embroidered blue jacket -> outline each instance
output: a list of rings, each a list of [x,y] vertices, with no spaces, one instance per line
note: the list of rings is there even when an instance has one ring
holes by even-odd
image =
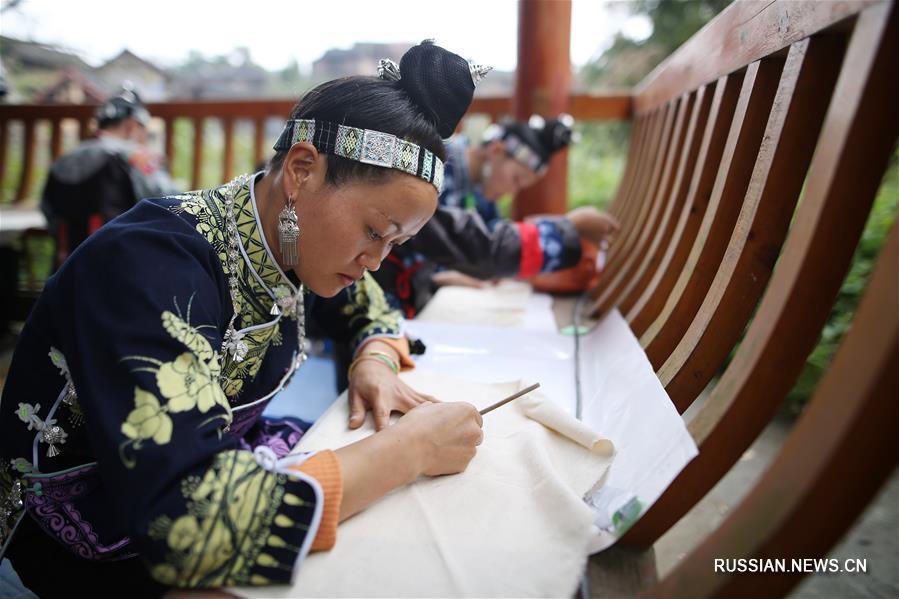
[[[274,300],[295,294],[294,282],[277,267],[262,236],[251,185],[244,185],[233,197],[241,246],[238,273],[227,272],[223,188],[142,202],[89,237],[48,282],[19,339],[0,405],[0,452],[3,473],[0,489],[1,542],[7,538],[21,515],[44,530],[46,543],[62,543],[74,556],[107,562],[111,568],[138,555],[155,581],[169,586],[207,587],[288,582],[315,537],[322,509],[322,491],[315,479],[287,468],[283,455],[301,436],[305,423],[288,419],[276,423],[259,417],[266,404],[289,380],[299,362],[296,311],[272,315]],[[332,299],[305,296],[306,316],[333,337],[355,346],[373,335],[399,336],[399,314],[388,306],[376,282],[368,277]],[[220,350],[233,311],[228,279],[233,275],[240,285],[234,308],[248,353],[240,363]],[[30,555],[10,555],[14,559],[39,559],[40,543],[29,547]],[[309,456],[285,458],[293,464]]]

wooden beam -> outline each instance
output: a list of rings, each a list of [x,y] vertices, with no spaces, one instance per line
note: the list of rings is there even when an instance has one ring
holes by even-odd
[[[519,0],[518,56],[513,111],[514,118],[525,120],[535,113],[548,118],[568,111],[571,82],[570,46],[571,0]],[[549,170],[538,183],[517,194],[512,211],[513,218],[520,219],[529,214],[542,213],[565,213],[567,206],[567,150],[561,150],[551,159]]]

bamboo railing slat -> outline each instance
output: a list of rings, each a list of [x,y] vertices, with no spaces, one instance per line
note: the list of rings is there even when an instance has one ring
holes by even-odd
[[[676,224],[676,217],[682,212],[688,189],[690,178],[688,174],[694,171],[702,137],[708,118],[712,98],[706,85],[698,89],[684,144],[685,150],[681,155],[670,196],[666,202],[665,209],[659,229],[653,236],[650,247],[636,271],[623,288],[618,305],[622,312],[627,313],[639,297],[642,291],[652,278],[673,236]]]
[[[738,214],[763,134],[783,64],[780,58],[769,58],[750,65],[744,78],[742,90],[710,200],[699,232],[685,266],[660,315],[643,336],[648,342],[645,348],[653,367],[658,368],[671,353],[695,315],[719,265]]]
[[[709,292],[687,331],[672,354],[659,370],[658,375],[675,404],[685,407],[701,392],[737,342],[769,279],[788,229],[816,143],[836,80],[837,70],[823,67],[841,62],[844,43],[842,36],[828,35],[805,39],[791,48],[761,147],[736,226]]]
[[[639,338],[659,315],[677,281],[689,254],[703,219],[717,174],[718,168],[738,99],[744,73],[741,71],[732,75],[723,77],[717,81],[708,120],[685,204],[667,250],[652,281],[627,316],[635,335]]]

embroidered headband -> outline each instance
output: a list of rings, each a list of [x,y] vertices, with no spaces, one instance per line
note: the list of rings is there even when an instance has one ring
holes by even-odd
[[[507,154],[517,161],[538,174],[542,175],[548,166],[545,160],[533,150],[519,137],[513,134],[507,134],[503,139],[506,149]]]
[[[537,114],[531,116],[527,124],[512,122],[490,125],[485,132],[483,138],[484,145],[498,139],[504,143],[508,155],[534,172],[541,175],[547,170],[550,157],[554,152],[565,147],[579,138],[578,134],[572,131],[574,120],[569,114],[561,114],[558,118],[547,121]]]
[[[273,147],[275,151],[289,150],[294,144],[304,142],[310,143],[322,153],[335,155],[360,162],[399,170],[421,178],[434,185],[439,193],[442,189],[444,170],[444,164],[434,153],[411,142],[399,138],[392,134],[366,129],[357,128],[325,121],[317,121],[313,119],[289,119]]]

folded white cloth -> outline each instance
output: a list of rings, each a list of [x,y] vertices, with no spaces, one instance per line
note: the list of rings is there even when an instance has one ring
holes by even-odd
[[[539,422],[548,428],[578,443],[593,452],[610,455],[615,451],[611,442],[579,420],[573,418],[557,405],[538,394],[531,394],[518,400],[518,407],[530,418]]]
[[[250,597],[418,597],[571,596],[578,583],[595,533],[592,511],[581,498],[601,482],[612,460],[613,444],[601,438],[536,393],[508,404],[484,416],[484,441],[465,473],[435,478],[426,477],[393,492],[339,527],[337,544],[331,551],[309,554],[292,586],[234,589],[238,594]],[[402,375],[411,386],[446,401],[463,399],[482,409],[524,386],[517,383],[493,385],[477,384],[419,369]],[[345,394],[303,438],[296,450],[304,451],[340,447],[372,433],[371,422],[358,431],[347,430],[348,408]]]

